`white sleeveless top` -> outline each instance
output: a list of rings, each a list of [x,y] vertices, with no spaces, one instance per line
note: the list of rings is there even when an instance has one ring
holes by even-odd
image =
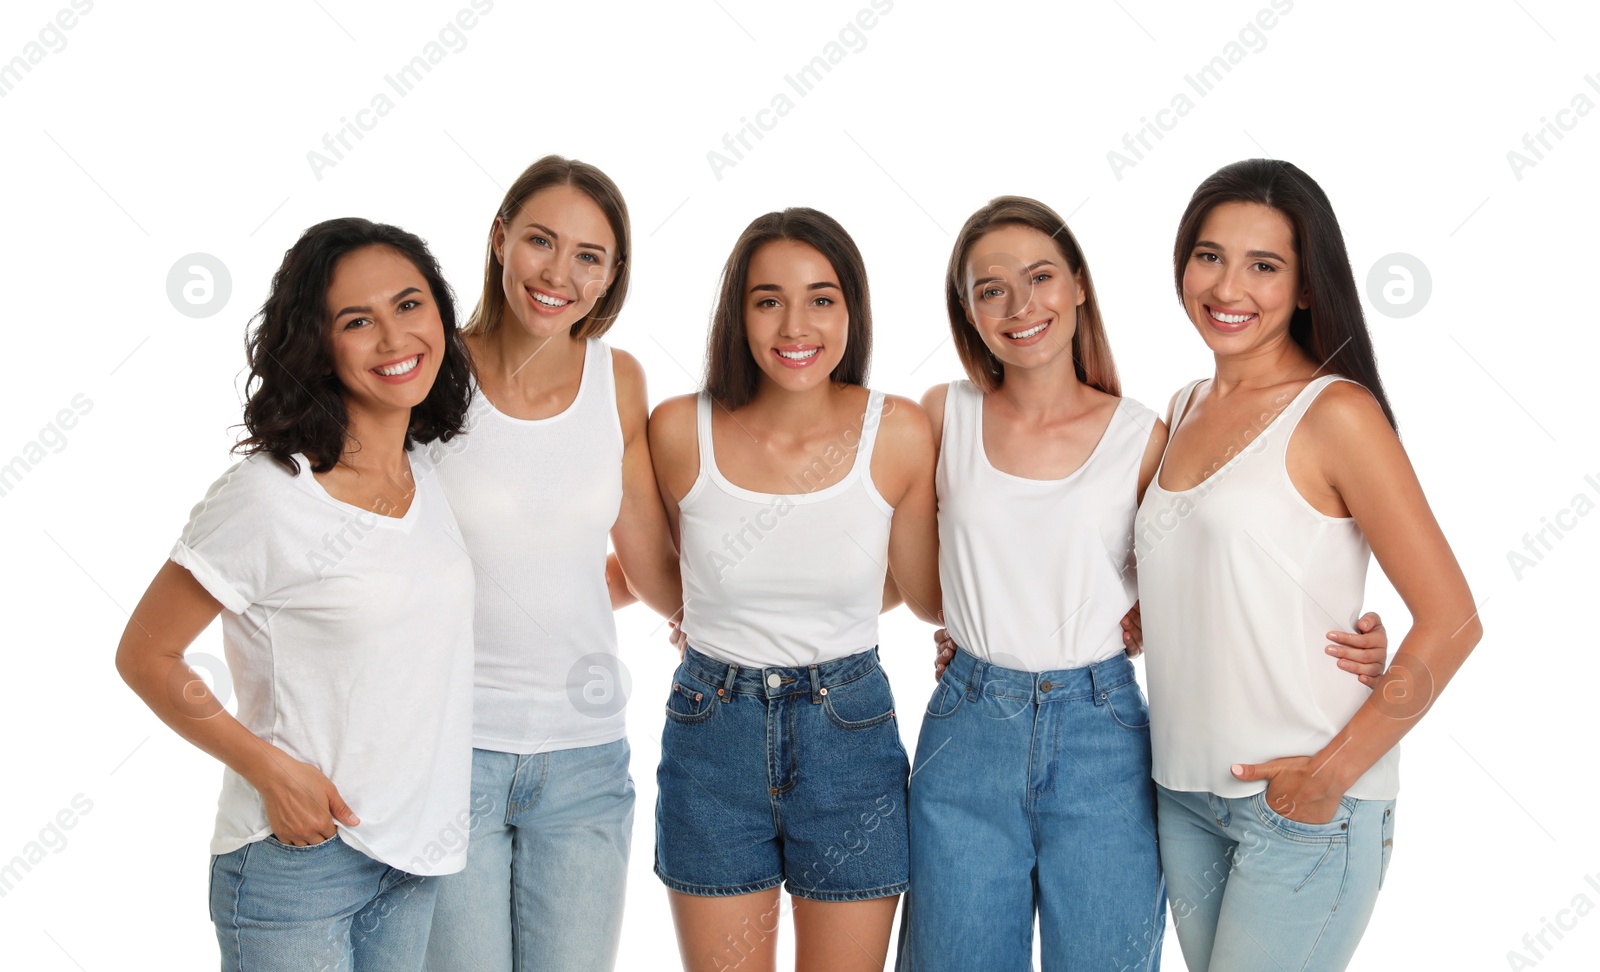
[[[1120,399],[1097,445],[1080,467],[1063,479],[1033,480],[1002,472],[991,465],[983,447],[983,394],[967,380],[948,385],[937,473],[940,576],[946,627],[957,645],[994,665],[1033,672],[1083,667],[1123,652],[1120,620],[1137,598],[1132,539],[1140,467],[1157,415],[1134,400]]]
[[[1337,734],[1371,693],[1324,652],[1328,630],[1353,630],[1361,608],[1370,549],[1355,519],[1326,516],[1307,503],[1290,480],[1285,461],[1290,436],[1318,394],[1339,377],[1329,375],[1312,380],[1251,443],[1197,487],[1172,493],[1152,481],[1141,505],[1135,526],[1151,719],[1154,780],[1169,789],[1211,792],[1224,797],[1248,796],[1265,789],[1264,781],[1240,782],[1229,772],[1232,764],[1315,754]],[[1356,799],[1394,799],[1398,790],[1398,747],[1387,753],[1346,792]],[[1175,435],[1198,381],[1183,388],[1174,405]]]
[[[759,493],[726,481],[716,465],[712,439],[712,400],[702,392],[697,404],[699,471],[695,484],[679,503],[685,634],[693,648],[722,661],[746,667],[802,667],[842,658],[876,646],[893,510],[870,481],[870,462],[882,412],[883,394],[871,391],[861,430],[842,437],[789,479],[801,492],[782,494]],[[847,460],[851,444],[856,446],[852,468],[842,480],[818,491],[805,491],[809,481]]]
[[[474,747],[499,752],[530,754],[605,744],[625,737],[624,692],[617,663],[617,637],[605,574],[609,532],[621,508],[623,443],[609,346],[589,338],[578,392],[567,410],[545,419],[523,420],[501,413],[476,388],[468,413],[467,434],[439,446],[438,471],[476,570]]]

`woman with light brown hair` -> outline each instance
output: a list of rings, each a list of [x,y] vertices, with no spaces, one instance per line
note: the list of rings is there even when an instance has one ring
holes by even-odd
[[[463,333],[478,376],[468,415],[468,436],[439,460],[440,475],[477,572],[472,816],[467,871],[442,884],[428,951],[431,968],[609,970],[614,964],[621,926],[634,801],[623,710],[626,700],[612,611],[638,596],[663,615],[675,615],[681,602],[676,563],[648,453],[645,376],[634,358],[601,342],[626,300],[632,258],[627,208],[616,186],[599,168],[549,155],[527,168],[509,189],[489,226],[483,293]],[[608,563],[608,536],[617,554]]]

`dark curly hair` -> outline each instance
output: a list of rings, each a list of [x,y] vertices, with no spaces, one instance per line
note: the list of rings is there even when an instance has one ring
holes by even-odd
[[[266,453],[292,474],[298,474],[293,454],[304,453],[316,473],[328,472],[341,458],[347,443],[345,389],[335,374],[329,349],[327,296],[336,265],[343,256],[369,246],[386,246],[406,257],[426,280],[444,327],[444,350],[437,377],[425,400],[413,408],[405,446],[448,440],[462,432],[470,397],[471,363],[457,327],[453,293],[424,240],[400,228],[348,216],[313,225],[286,253],[246,342],[250,370],[243,424],[248,434],[233,450],[248,455]]]

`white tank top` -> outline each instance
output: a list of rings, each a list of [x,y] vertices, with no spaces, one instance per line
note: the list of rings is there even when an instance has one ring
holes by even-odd
[[[1026,479],[993,468],[983,448],[983,394],[965,380],[948,385],[937,473],[940,577],[946,628],[959,646],[994,665],[1033,672],[1083,667],[1123,652],[1120,620],[1137,598],[1132,540],[1140,465],[1157,415],[1136,401],[1122,398],[1091,455],[1069,477],[1047,480]]]
[[[810,466],[788,478],[803,491],[809,478],[844,461],[855,444],[854,462],[845,478],[821,490],[781,494],[762,493],[738,487],[724,478],[716,465],[712,439],[712,400],[702,392],[697,404],[699,471],[695,484],[679,503],[684,612],[683,629],[693,647],[724,662],[747,667],[801,667],[839,659],[876,646],[893,509],[874,488],[870,474],[872,452],[882,412],[883,394],[872,390],[859,434],[853,431],[820,453]]]
[[[1154,780],[1170,789],[1211,792],[1226,797],[1248,796],[1264,789],[1266,783],[1238,781],[1229,770],[1233,763],[1257,763],[1280,757],[1314,755],[1339,732],[1371,693],[1324,652],[1328,630],[1353,630],[1361,608],[1370,549],[1355,519],[1326,516],[1310,505],[1293,486],[1285,462],[1289,437],[1318,394],[1339,376],[1324,376],[1311,381],[1251,443],[1197,487],[1172,493],[1154,482],[1148,487],[1135,524],[1151,721]],[[1388,752],[1346,792],[1357,799],[1392,799],[1397,795],[1399,749]],[[1181,390],[1173,412],[1175,435],[1198,381]]]
[[[605,575],[609,533],[621,508],[623,443],[609,346],[589,338],[578,392],[569,407],[557,415],[531,421],[500,413],[476,388],[468,413],[468,434],[439,445],[438,472],[476,571],[474,747],[508,753],[529,754],[604,744],[625,737],[624,692],[617,663],[617,637]]]

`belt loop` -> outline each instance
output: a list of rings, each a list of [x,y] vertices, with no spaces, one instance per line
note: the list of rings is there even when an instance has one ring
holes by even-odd
[[[975,701],[980,698],[982,694],[984,681],[989,664],[984,660],[974,657],[974,665],[968,683],[967,697],[969,701]]]
[[[811,686],[812,704],[820,704],[823,700],[820,676],[817,665],[809,665],[808,670]]]
[[[1093,704],[1098,707],[1105,704],[1107,693],[1102,687],[1102,668],[1103,662],[1098,662],[1089,666],[1089,672],[1093,697]]]
[[[732,701],[734,693],[734,685],[739,670],[739,666],[729,664],[723,682],[723,686],[718,692],[720,701],[726,703]]]

